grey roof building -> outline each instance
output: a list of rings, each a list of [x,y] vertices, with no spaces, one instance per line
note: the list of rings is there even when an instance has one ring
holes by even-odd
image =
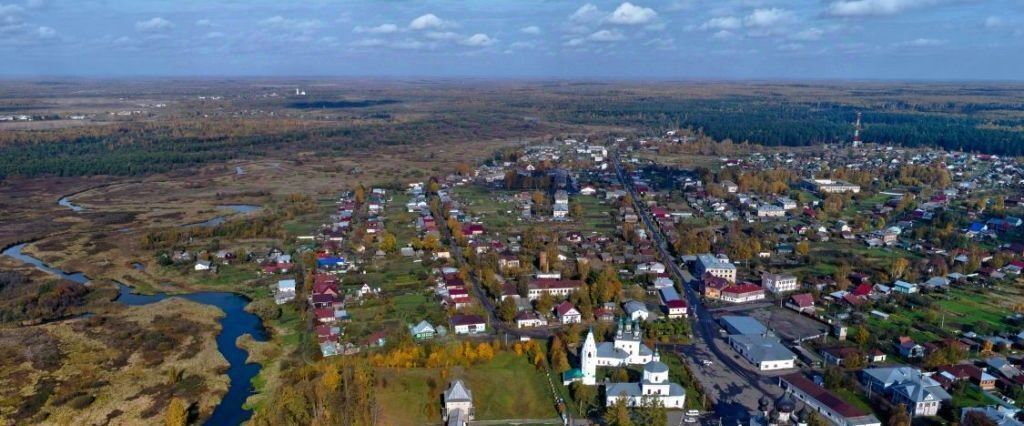
[[[657,398],[666,408],[683,408],[685,403],[685,390],[680,384],[669,381],[669,370],[666,364],[656,361],[652,361],[644,365],[641,382],[605,383],[606,405],[611,406],[621,399],[625,400],[626,405],[633,407],[641,406],[644,402],[644,398]]]
[[[777,338],[760,335],[753,335],[740,334],[729,336],[730,345],[741,355],[761,370],[776,370],[794,368],[797,356],[782,344]]]
[[[473,420],[475,415],[472,400],[472,394],[465,384],[462,380],[455,380],[443,394],[444,404],[442,416],[448,426],[466,426],[469,421]]]
[[[864,369],[861,373],[862,382],[874,391],[883,392],[890,396],[894,404],[904,403],[912,415],[935,416],[943,402],[951,399],[949,393],[936,381],[916,368],[908,366],[888,367]]]
[[[1024,423],[1014,418],[1014,412],[1011,410],[1005,410],[1000,407],[998,408],[989,406],[987,407],[966,407],[962,409],[961,424],[966,424],[965,420],[969,412],[979,412],[985,415],[994,422],[996,426],[1024,426]]]

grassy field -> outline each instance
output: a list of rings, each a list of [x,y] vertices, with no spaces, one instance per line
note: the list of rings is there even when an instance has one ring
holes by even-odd
[[[378,369],[379,382],[376,395],[385,416],[384,423],[397,426],[421,424],[440,421],[441,393],[447,388],[449,381],[457,377],[465,380],[473,396],[477,420],[492,420],[526,418],[538,419],[558,417],[545,377],[524,359],[506,351],[496,355],[492,361],[446,375],[442,370],[426,368],[402,369]]]
[[[608,233],[614,231],[614,222],[610,213],[614,210],[611,204],[594,196],[576,195],[571,200],[580,204],[584,210],[584,215],[581,221],[582,223],[577,227],[579,231],[586,232],[601,232]]]
[[[852,405],[865,413],[878,415],[865,395],[846,388],[840,388],[831,391],[842,400]]]
[[[954,408],[975,407],[980,407],[997,404],[999,402],[984,394],[982,390],[973,384],[969,384],[960,392],[956,392],[952,393],[952,403]]]
[[[468,185],[455,188],[453,196],[464,203],[468,212],[477,217],[483,222],[490,232],[506,234],[517,229],[525,223],[519,220],[521,216],[514,202],[508,201],[502,201],[498,199],[510,196],[516,192],[492,189],[476,185]]]

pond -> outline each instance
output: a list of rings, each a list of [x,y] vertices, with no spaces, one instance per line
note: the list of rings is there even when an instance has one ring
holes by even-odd
[[[228,362],[229,389],[221,401],[205,424],[210,425],[238,425],[248,420],[252,415],[251,411],[244,408],[245,401],[254,391],[251,381],[260,372],[260,365],[253,363],[247,363],[248,352],[236,346],[237,339],[244,334],[249,334],[257,341],[266,341],[268,337],[266,330],[257,316],[244,310],[249,300],[241,295],[225,292],[203,292],[169,296],[165,294],[143,295],[133,293],[130,287],[118,281],[119,293],[117,301],[129,306],[141,306],[157,302],[168,297],[179,297],[199,303],[214,306],[223,311],[225,315],[220,321],[222,329],[216,338],[218,350]],[[68,280],[84,284],[89,283],[89,278],[82,273],[68,273],[50,266],[38,259],[21,252],[27,243],[21,243],[3,250],[2,254],[32,265],[44,271]]]

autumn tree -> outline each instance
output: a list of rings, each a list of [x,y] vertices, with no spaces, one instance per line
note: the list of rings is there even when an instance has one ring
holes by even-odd
[[[380,249],[387,253],[394,253],[397,249],[397,240],[394,234],[388,232],[384,232],[381,241],[380,245]]]
[[[911,426],[911,419],[906,404],[901,403],[893,408],[889,420],[888,418],[887,426]]]
[[[839,264],[836,268],[834,272],[833,277],[836,283],[836,287],[841,290],[844,290],[850,286],[849,276],[852,270],[849,264],[844,262]]]
[[[571,217],[576,220],[581,220],[584,216],[585,211],[582,204],[577,202],[573,202],[570,206],[570,210],[569,212]]]
[[[851,334],[851,339],[859,345],[864,346],[868,344],[870,340],[870,333],[865,326],[856,326],[853,330]]]
[[[164,424],[167,426],[185,426],[188,422],[188,407],[184,400],[178,397],[172,397],[166,411]]]
[[[893,260],[890,270],[891,276],[893,279],[897,279],[902,278],[907,271],[910,264],[906,258],[898,257]]]
[[[585,416],[597,407],[598,403],[597,399],[598,395],[596,386],[585,385],[580,381],[576,381],[571,384],[570,389],[572,393],[573,400],[576,401],[578,412]]]
[[[614,404],[608,407],[603,419],[608,426],[631,426],[633,425],[627,405],[626,404],[626,397],[619,397]]]
[[[795,245],[794,249],[796,253],[801,256],[805,256],[809,255],[810,251],[810,243],[806,240],[802,240]]]
[[[509,297],[502,300],[499,306],[499,315],[502,320],[506,322],[512,322],[515,318],[517,312],[517,308],[516,303],[514,298]]]
[[[559,373],[566,371],[570,368],[567,356],[565,344],[563,342],[560,336],[556,334],[552,339],[549,349],[549,359],[552,370]]]
[[[555,299],[551,294],[547,292],[543,292],[535,301],[535,307],[538,312],[545,313],[550,313],[553,308],[555,304]]]

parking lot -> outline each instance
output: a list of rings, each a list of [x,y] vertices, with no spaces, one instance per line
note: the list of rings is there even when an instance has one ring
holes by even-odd
[[[778,337],[787,342],[792,342],[809,340],[829,333],[829,326],[818,321],[800,314],[788,309],[773,305],[773,306],[750,310],[733,312],[734,315],[747,315],[756,319],[773,331]]]

